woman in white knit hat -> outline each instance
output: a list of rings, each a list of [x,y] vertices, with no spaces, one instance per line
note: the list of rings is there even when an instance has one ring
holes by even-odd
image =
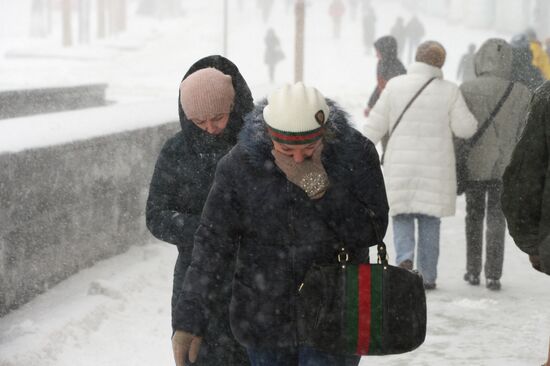
[[[152,234],[159,239],[177,246],[178,256],[174,271],[172,305],[173,312],[185,274],[190,263],[193,246],[193,235],[198,226],[201,212],[213,179],[216,164],[236,143],[238,134],[243,124],[243,116],[252,110],[253,104],[251,93],[244,79],[235,65],[223,56],[208,56],[196,62],[189,70],[181,82],[178,105],[181,130],[165,143],[159,156],[151,183],[146,212],[147,225]],[[219,297],[216,307],[212,309],[212,321],[205,331],[205,340],[196,366],[220,365],[219,359],[223,356],[225,366],[243,366],[249,364],[245,351],[231,336],[227,311],[229,300],[229,292],[227,291]]]
[[[212,320],[210,314],[229,272],[225,268],[234,268],[230,316],[233,335],[246,349],[252,365],[275,366],[313,365],[318,366],[358,365],[359,357],[325,353],[301,344],[297,332],[297,290],[307,271],[315,263],[329,263],[334,260],[341,242],[345,242],[351,258],[357,261],[368,257],[368,245],[375,245],[374,222],[382,234],[386,232],[388,208],[378,156],[374,145],[348,124],[348,116],[335,103],[328,101],[317,89],[298,83],[276,90],[248,116],[237,145],[219,162],[213,185],[208,197],[196,235],[192,262],[186,275],[174,316],[173,348],[177,366],[182,366],[187,356],[192,362],[200,351],[205,328]]]

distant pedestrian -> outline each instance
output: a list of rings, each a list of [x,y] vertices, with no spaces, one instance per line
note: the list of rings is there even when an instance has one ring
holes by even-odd
[[[341,32],[342,22],[343,16],[345,12],[345,6],[343,0],[333,0],[329,8],[329,14],[332,19],[333,23],[333,32],[334,38],[339,39]]]
[[[390,34],[395,38],[397,42],[398,52],[398,57],[403,60],[403,50],[405,45],[406,39],[406,29],[404,23],[404,19],[401,17],[397,17],[395,22],[393,26],[390,31]]]
[[[546,53],[543,49],[541,42],[539,41],[535,32],[533,29],[528,29],[525,33],[526,37],[529,42],[530,48],[533,58],[532,64],[539,69],[546,80],[550,79],[550,59]]]
[[[418,252],[417,267],[422,275],[426,289],[436,289],[441,217],[454,215],[456,199],[455,161],[452,136],[467,138],[473,135],[477,127],[477,121],[468,109],[457,85],[443,79],[442,67],[445,61],[446,53],[442,45],[433,41],[426,41],[419,46],[416,55],[416,62],[409,67],[406,75],[397,76],[389,81],[365,123],[364,133],[375,144],[387,133],[391,132],[384,160],[384,173],[393,224],[394,240],[396,251],[396,263],[403,268],[412,269],[415,256],[415,221],[418,221]],[[401,123],[395,125],[401,114]]]
[[[264,58],[264,62],[267,63],[270,82],[274,82],[275,76],[275,69],[278,63],[283,60],[285,56],[281,48],[280,42],[273,28],[269,28],[264,39],[265,45],[266,46]]]
[[[374,43],[375,35],[376,15],[374,9],[369,2],[363,6],[363,16],[362,20],[363,38],[363,42],[365,49],[367,55],[371,55]]]
[[[367,107],[364,112],[365,117],[368,117],[370,112],[374,107],[386,85],[392,78],[407,73],[406,69],[398,57],[397,52],[397,42],[393,36],[383,36],[375,42],[374,46],[378,60],[376,73],[377,79],[377,84],[372,92],[367,104]],[[381,138],[382,148],[384,152],[386,149],[388,135],[386,134]]]
[[[512,81],[521,83],[526,86],[532,93],[544,82],[544,78],[540,70],[532,64],[532,54],[529,42],[523,33],[512,38],[511,44],[513,48],[513,62],[511,76]]]
[[[469,44],[467,53],[462,56],[457,70],[457,81],[461,81],[464,82],[472,80],[476,78],[474,63],[474,61],[476,46],[474,43]]]
[[[412,62],[418,46],[425,34],[425,30],[424,26],[417,16],[413,15],[407,24],[405,28],[406,32],[407,48],[408,53],[407,64]]]
[[[473,80],[463,83],[460,88],[469,109],[481,125],[488,119],[490,112],[495,116],[472,147],[466,161],[468,179],[465,186],[466,206],[466,217],[465,221],[467,258],[464,279],[472,285],[479,285],[482,267],[484,228],[484,224],[486,220],[486,241],[485,276],[487,289],[500,290],[503,267],[506,222],[501,208],[500,199],[502,188],[502,176],[522,131],[531,94],[525,86],[519,83],[511,83],[509,79],[513,58],[512,48],[506,41],[499,39],[490,39],[483,44],[475,55],[475,66],[477,77]]]
[[[550,275],[550,211],[550,160],[549,156],[550,146],[550,81],[546,81],[541,87],[536,90],[530,103],[526,126],[520,140],[516,146],[509,165],[506,169],[503,179],[502,207],[507,221],[510,234],[519,248],[529,255],[529,259],[534,269]]]
[[[263,21],[266,22],[269,18],[274,4],[274,0],[258,0],[258,4],[261,10],[262,16]]]
[[[545,51],[549,58],[550,58],[550,38],[546,38],[544,43],[544,47]]]

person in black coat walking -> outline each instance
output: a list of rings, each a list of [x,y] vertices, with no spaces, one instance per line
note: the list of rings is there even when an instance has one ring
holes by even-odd
[[[264,57],[264,62],[267,63],[270,82],[273,83],[275,78],[275,69],[278,63],[285,58],[284,52],[282,51],[280,41],[273,28],[269,28],[266,33],[264,40],[266,47]]]
[[[522,83],[524,85],[533,93],[538,87],[544,83],[544,78],[540,70],[533,65],[533,56],[528,39],[524,34],[520,34],[513,37],[511,41],[511,44],[513,48],[513,61],[511,75],[510,77],[511,81]]]
[[[405,30],[408,56],[407,61],[409,63],[413,62],[417,49],[420,44],[422,39],[425,35],[425,29],[423,24],[417,16],[413,15],[405,27]]]
[[[376,41],[374,45],[378,59],[376,74],[377,74],[377,83],[371,95],[367,104],[367,107],[364,111],[364,116],[368,117],[371,109],[374,107],[386,85],[389,80],[395,77],[406,73],[407,71],[403,64],[398,57],[398,47],[396,39],[392,36],[383,36]],[[388,135],[385,135],[381,141],[384,152],[385,151],[388,139]]]
[[[550,81],[546,81],[542,86],[537,89],[530,102],[526,125],[521,138],[514,150],[510,163],[507,167],[503,179],[502,208],[507,221],[510,234],[519,248],[528,255],[533,268],[550,276],[550,210]]]
[[[457,70],[457,80],[464,82],[470,81],[475,79],[476,75],[474,61],[475,57],[476,45],[472,43],[473,44],[469,44],[467,53],[462,56]]]
[[[407,36],[407,32],[404,21],[403,17],[397,17],[395,22],[390,31],[390,33],[395,39],[397,43],[397,51],[399,58],[402,58],[405,44]]]
[[[225,268],[235,266],[230,314],[232,331],[238,341],[247,348],[252,365],[280,365],[289,366],[309,364],[318,366],[331,365],[357,365],[359,358],[328,354],[302,347],[298,342],[297,325],[297,293],[307,271],[314,263],[323,264],[335,262],[340,242],[346,243],[352,261],[357,262],[367,259],[369,246],[376,244],[374,226],[378,226],[381,236],[385,234],[388,221],[388,205],[378,156],[374,145],[348,124],[348,115],[335,104],[325,99],[316,89],[298,83],[285,86],[269,96],[268,101],[260,103],[248,118],[237,145],[219,163],[195,238],[192,262],[186,275],[174,318],[175,333],[173,343],[176,365],[181,366],[187,354],[192,361],[199,351],[202,336],[225,280],[230,274]]]
[[[184,277],[191,260],[194,233],[198,226],[201,212],[214,177],[214,173],[217,163],[236,143],[238,134],[243,124],[243,117],[253,109],[253,101],[249,87],[236,66],[229,60],[221,56],[208,56],[196,62],[185,75],[180,87],[180,96],[178,103],[181,130],[164,144],[156,164],[150,187],[146,210],[146,223],[152,234],[159,239],[177,246],[178,256],[174,271],[172,303],[172,314],[176,303]],[[219,365],[222,359],[224,365],[248,365],[247,359],[243,349],[232,338],[229,327],[228,310],[229,294],[226,299],[220,301],[213,313],[213,319],[205,335],[205,345],[202,349],[197,365]]]
[[[375,31],[376,15],[374,9],[370,3],[370,2],[363,4],[363,16],[362,20],[363,38],[363,42],[365,49],[367,55],[371,55],[373,45],[375,37]]]

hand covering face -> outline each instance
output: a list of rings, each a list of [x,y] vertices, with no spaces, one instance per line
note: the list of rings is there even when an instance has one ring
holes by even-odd
[[[317,199],[321,198],[329,187],[330,183],[326,172],[321,161],[321,156],[323,145],[321,144],[316,149],[311,157],[299,163],[295,162],[292,156],[289,156],[272,149],[272,154],[275,158],[275,163],[284,173],[289,181],[301,188],[307,194],[310,199]]]

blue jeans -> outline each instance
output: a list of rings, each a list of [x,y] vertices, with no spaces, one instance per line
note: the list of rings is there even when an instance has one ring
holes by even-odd
[[[441,218],[420,214],[400,214],[393,217],[394,242],[396,251],[396,263],[399,264],[406,260],[411,260],[414,264],[415,240],[415,226],[414,224],[415,218],[418,222],[418,248],[417,269],[422,275],[425,283],[434,284],[437,277],[437,266],[439,255],[440,229]]]
[[[360,356],[346,356],[330,354],[319,351],[309,347],[302,346],[297,348],[263,349],[247,349],[251,366],[357,366],[360,360]]]

